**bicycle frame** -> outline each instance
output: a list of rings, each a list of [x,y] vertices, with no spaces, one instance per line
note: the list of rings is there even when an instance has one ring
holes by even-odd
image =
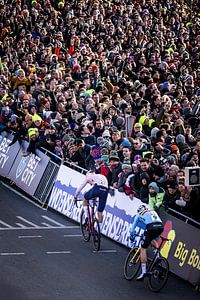
[[[168,279],[169,269],[169,264],[166,258],[159,256],[158,255],[162,246],[165,241],[170,241],[170,240],[161,236],[160,235],[161,241],[161,242],[157,248],[154,247],[156,250],[154,254],[152,259],[147,259],[150,261],[147,266],[147,272],[139,279],[142,280],[146,277],[148,278],[148,285],[151,291],[155,292],[159,292],[166,284]],[[134,246],[136,247],[131,248],[126,258],[124,265],[124,277],[129,281],[135,279],[138,274],[141,268],[141,264],[140,257],[142,247]],[[138,235],[137,236],[141,238],[142,240],[142,236]]]
[[[95,199],[92,199],[88,201],[87,208],[87,214],[86,216],[85,211],[86,210],[82,209],[80,217],[80,226],[83,238],[85,242],[89,242],[89,241],[92,235],[93,243],[95,251],[99,251],[100,247],[101,239],[100,228],[98,220],[95,216],[95,211],[96,203]],[[87,216],[88,220],[88,222],[85,222]]]
[[[95,210],[94,210],[96,203],[95,205],[95,200],[92,200],[92,204],[88,203],[87,207],[88,213],[88,229],[90,233],[93,233],[94,231],[94,224],[95,214]]]

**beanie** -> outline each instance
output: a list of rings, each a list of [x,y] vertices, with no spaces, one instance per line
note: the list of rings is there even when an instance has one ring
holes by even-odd
[[[176,137],[176,142],[177,144],[181,143],[185,143],[185,139],[184,135],[180,134],[179,133]]]
[[[33,118],[33,122],[40,121],[42,121],[42,119],[39,115],[35,114],[34,114]]]
[[[32,136],[37,134],[38,133],[38,129],[36,128],[29,128],[28,131],[29,138],[33,137]]]

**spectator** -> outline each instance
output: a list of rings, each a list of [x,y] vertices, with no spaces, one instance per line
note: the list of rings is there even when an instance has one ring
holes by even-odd
[[[165,193],[164,189],[163,188],[159,188],[157,184],[155,182],[151,182],[148,187],[149,187],[149,202],[148,202],[150,209],[156,210],[160,208],[163,202],[164,197]]]

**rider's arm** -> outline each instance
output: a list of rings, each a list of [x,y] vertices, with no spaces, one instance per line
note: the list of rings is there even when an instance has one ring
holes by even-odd
[[[135,215],[134,220],[133,218],[133,222],[130,229],[130,233],[132,233],[133,234],[135,230],[135,228],[139,218],[139,215]]]
[[[77,198],[83,188],[87,185],[88,181],[88,180],[86,177],[85,179],[81,185],[80,184],[79,189],[78,187],[75,193],[75,198]]]

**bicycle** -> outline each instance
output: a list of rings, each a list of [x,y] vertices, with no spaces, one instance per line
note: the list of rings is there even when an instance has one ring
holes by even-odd
[[[97,206],[97,202],[96,199],[92,199],[88,201],[87,209],[88,215],[87,217],[85,214],[85,213],[84,209],[82,209],[80,217],[80,227],[83,239],[85,242],[89,242],[92,235],[94,249],[95,251],[99,251],[101,242],[101,238],[100,227],[98,219],[95,216],[95,207]],[[80,199],[76,199],[75,202],[77,206],[77,201],[83,201]],[[88,219],[87,223],[86,221],[86,216]]]
[[[161,236],[160,235],[161,241],[161,242],[159,246],[156,250],[152,260],[150,262],[147,267],[147,272],[144,276],[148,278],[148,285],[151,291],[155,292],[159,292],[166,285],[169,275],[169,265],[168,260],[163,257],[159,257],[158,255],[160,255],[160,250],[164,241],[170,241],[170,240]],[[140,256],[141,247],[133,247],[129,252],[126,258],[124,265],[124,275],[127,280],[131,280],[135,278],[138,274],[141,267]]]

